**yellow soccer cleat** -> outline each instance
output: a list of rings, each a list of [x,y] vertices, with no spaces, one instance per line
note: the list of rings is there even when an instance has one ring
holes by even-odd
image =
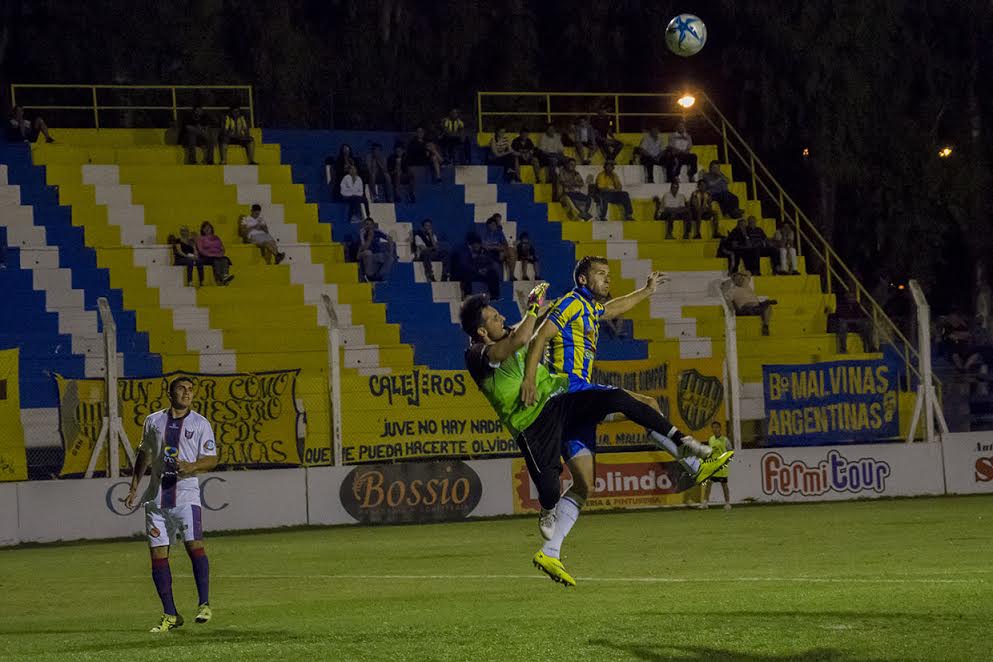
[[[554,581],[562,584],[566,587],[572,586],[576,586],[576,582],[566,571],[560,560],[546,555],[540,550],[533,556],[533,565],[545,573]]]
[[[694,477],[694,484],[699,485],[708,479],[729,462],[734,454],[733,450],[727,451],[719,455],[712,455],[708,458],[701,461],[700,466]]]
[[[199,624],[203,624],[209,622],[212,617],[212,612],[209,604],[206,603],[199,605],[197,614],[195,618],[195,622]]]
[[[178,614],[174,615],[163,614],[160,624],[154,627],[149,631],[152,633],[163,633],[179,627],[183,625],[184,621],[182,616]]]

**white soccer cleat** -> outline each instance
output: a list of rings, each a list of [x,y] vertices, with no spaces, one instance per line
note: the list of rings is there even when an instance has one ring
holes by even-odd
[[[700,442],[689,436],[686,436],[681,439],[682,446],[692,455],[704,459],[710,456],[713,450],[709,445]]]
[[[545,510],[543,507],[540,511],[538,523],[539,523],[539,530],[544,540],[551,540],[554,533],[555,523],[556,519],[555,510]]]

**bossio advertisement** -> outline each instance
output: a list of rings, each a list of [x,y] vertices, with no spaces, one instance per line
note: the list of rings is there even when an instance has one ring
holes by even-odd
[[[975,432],[943,435],[942,446],[947,492],[951,494],[993,493],[993,432]]]
[[[478,474],[466,463],[459,461],[355,466],[341,482],[340,497],[342,507],[356,520],[364,523],[433,522],[465,519],[476,507],[482,496],[482,482]]]

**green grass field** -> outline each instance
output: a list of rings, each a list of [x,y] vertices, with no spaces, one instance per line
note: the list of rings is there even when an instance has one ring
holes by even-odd
[[[540,541],[532,518],[417,526],[291,530],[208,538],[214,619],[209,625],[193,624],[196,596],[186,552],[177,549],[172,563],[176,601],[188,624],[165,635],[147,634],[161,610],[149,576],[147,547],[141,540],[0,550],[0,658],[7,660],[148,660],[157,656],[203,660],[794,660],[993,660],[991,613],[993,606],[993,498],[972,497],[740,508],[730,511],[647,511],[583,516],[566,543],[564,561],[580,585],[568,590],[541,576],[528,562]]]

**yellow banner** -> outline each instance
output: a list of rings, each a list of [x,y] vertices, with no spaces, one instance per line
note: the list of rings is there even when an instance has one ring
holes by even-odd
[[[685,505],[699,503],[702,498],[702,487],[696,486],[680,491],[680,487],[686,484],[685,478],[681,480],[684,471],[669,454],[662,452],[634,452],[630,453],[610,453],[598,455],[595,467],[596,474],[594,492],[584,506],[584,510],[607,510],[611,509]],[[530,479],[523,459],[515,458],[513,462],[513,475],[514,513],[538,512],[539,504],[536,491]],[[562,473],[563,490],[566,483],[571,483],[571,476],[567,466]]]
[[[169,406],[167,388],[170,381],[181,374],[192,379],[195,385],[193,409],[209,420],[215,433],[220,466],[246,466],[300,465],[303,440],[303,412],[298,410],[295,394],[299,369],[248,374],[214,375],[174,373],[154,378],[118,379],[119,409],[125,433],[134,449],[140,442],[144,419],[149,414]],[[66,379],[57,375],[60,408],[60,428],[65,454],[61,476],[78,475],[85,472],[100,431],[105,410],[104,379]],[[97,468],[106,468],[106,447],[97,462]],[[121,452],[122,466],[126,466],[126,456]]]
[[[8,350],[0,350],[0,481],[27,480],[27,468],[23,429],[20,416],[19,393],[19,350],[16,348]]]

